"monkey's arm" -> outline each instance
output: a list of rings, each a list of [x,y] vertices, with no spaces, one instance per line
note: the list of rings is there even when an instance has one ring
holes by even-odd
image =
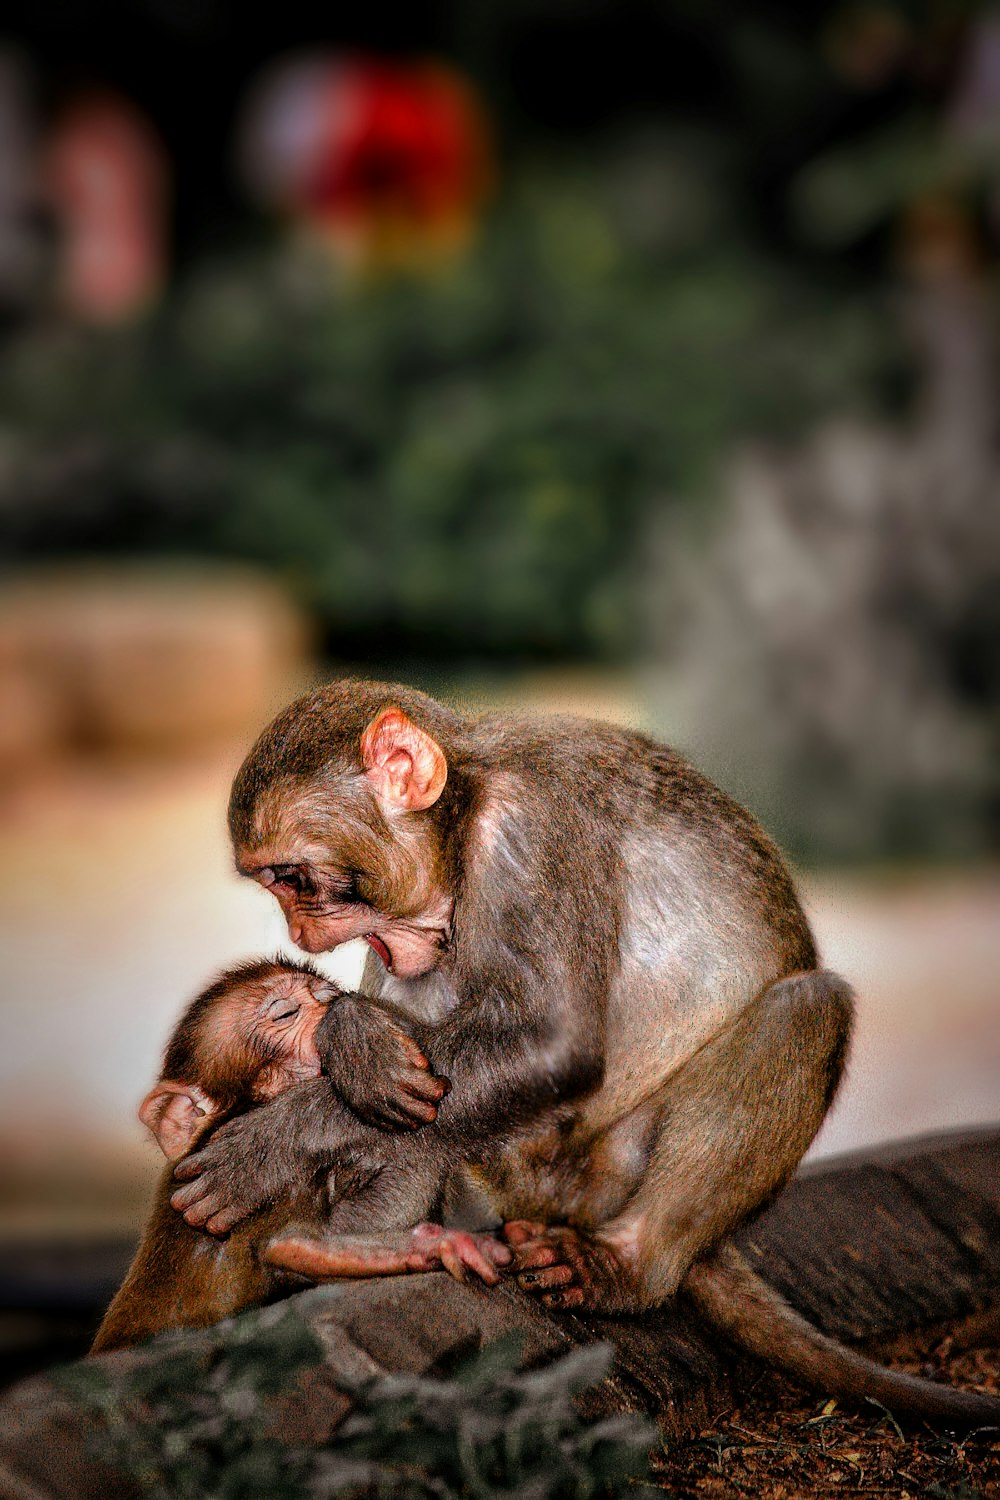
[[[191,1225],[208,1228],[212,1233],[225,1233],[246,1216],[278,1198],[292,1184],[302,1183],[339,1149],[359,1147],[366,1134],[377,1151],[375,1132],[367,1132],[338,1100],[325,1079],[317,1079],[288,1089],[272,1100],[230,1120],[214,1131],[205,1145],[182,1159],[173,1175],[182,1183],[169,1200]]]
[[[454,967],[451,979],[459,1003],[439,1023],[418,1034],[436,1070],[451,1080],[452,1090],[438,1124],[473,1143],[595,1090],[604,1077],[606,1005],[612,975],[619,960],[620,885],[614,847],[598,845],[589,819],[581,816],[585,795],[577,802],[536,777],[532,766],[527,773],[508,782],[505,799],[486,811],[472,835],[463,888],[455,912]],[[553,817],[554,798],[562,816]],[[590,875],[581,874],[585,858]]]
[[[517,911],[508,899],[478,934],[463,935],[463,949],[475,959],[458,957],[453,978],[459,1004],[438,1024],[418,1022],[379,1000],[359,996],[331,1007],[317,1035],[317,1048],[337,1092],[361,1120],[395,1129],[433,1122],[443,1095],[451,1093],[438,1124],[462,1135],[470,1133],[477,1139],[593,1089],[603,1077],[604,1021],[607,969],[597,940],[586,964],[569,956],[587,940],[566,923],[542,934],[535,912]],[[436,1074],[413,1072],[415,1083],[401,1090],[396,1082],[400,1040],[408,1032]]]
[[[341,1099],[356,1116],[373,1126],[386,1130],[414,1128],[435,1121],[439,1102],[451,1088],[448,1079],[435,1076],[417,1039],[418,1027],[409,1017],[384,1001],[358,995],[344,995],[330,1007],[316,1031],[315,1043],[323,1068]]]
[[[603,993],[591,990],[557,972],[543,976],[509,963],[498,971],[477,972],[465,979],[462,1004],[436,1027],[427,1027],[421,1036],[435,1068],[450,1080],[452,1092],[440,1117],[440,1126],[463,1133],[471,1132],[477,1140],[531,1118],[556,1105],[580,1097],[600,1085],[604,1070]]]

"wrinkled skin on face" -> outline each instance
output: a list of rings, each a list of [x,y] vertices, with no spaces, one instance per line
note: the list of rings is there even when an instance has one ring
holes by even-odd
[[[415,913],[397,916],[377,909],[360,895],[358,875],[315,857],[319,851],[306,850],[292,837],[285,847],[237,851],[237,864],[242,873],[254,879],[278,901],[292,942],[309,954],[323,953],[360,937],[366,940],[392,974],[402,978],[415,978],[428,972],[439,964],[450,940],[452,904],[441,892],[428,892],[425,908]]]
[[[242,1038],[250,1054],[259,1052],[267,1058],[253,1086],[253,1097],[257,1102],[271,1099],[294,1085],[319,1076],[321,1065],[315,1042],[316,1031],[336,990],[324,980],[288,975],[269,984],[254,996],[250,1005],[240,996],[234,997],[234,1029],[243,1034]],[[211,1041],[211,1027],[207,1040]]]
[[[441,866],[441,843],[431,824],[448,778],[448,762],[438,743],[396,708],[380,712],[361,733],[355,750],[361,766],[324,765],[308,781],[277,773],[269,786],[250,795],[237,778],[230,810],[237,868],[275,896],[282,910],[291,940],[308,953],[320,953],[360,937],[366,940],[392,974],[403,979],[417,978],[439,965],[451,939],[454,902]]]

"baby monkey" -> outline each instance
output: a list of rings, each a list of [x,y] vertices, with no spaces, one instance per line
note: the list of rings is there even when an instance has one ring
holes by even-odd
[[[469,1272],[494,1285],[512,1252],[492,1236],[452,1232],[421,1220],[439,1214],[452,1161],[425,1137],[395,1136],[362,1124],[345,1106],[323,1130],[327,1150],[310,1178],[237,1226],[225,1240],[189,1225],[169,1204],[176,1187],[172,1166],[222,1123],[321,1073],[314,1035],[322,1017],[342,992],[311,966],[276,958],[251,961],[226,971],[190,1003],[167,1045],[161,1078],[143,1101],[138,1114],[168,1159],[151,1216],[133,1263],[98,1329],[92,1353],[136,1344],[166,1329],[205,1326],[248,1307],[270,1301],[305,1283],[296,1273],[298,1236],[308,1243],[312,1261],[321,1241],[325,1277],[354,1277],[445,1269],[460,1280]],[[414,1043],[414,1065],[428,1066]],[[280,1235],[281,1246],[272,1251],[271,1240]]]

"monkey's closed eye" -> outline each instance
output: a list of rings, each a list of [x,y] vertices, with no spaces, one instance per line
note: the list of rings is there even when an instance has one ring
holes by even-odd
[[[268,1019],[273,1022],[279,1022],[284,1020],[293,1018],[299,1014],[301,1010],[301,1003],[294,1003],[296,1004],[286,1006],[286,1008],[275,1012],[271,1012]]]

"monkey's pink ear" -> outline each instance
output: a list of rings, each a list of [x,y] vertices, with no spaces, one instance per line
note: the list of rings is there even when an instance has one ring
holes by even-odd
[[[405,811],[422,810],[432,805],[439,798],[446,782],[448,769],[445,755],[435,740],[398,709],[386,709],[368,725],[361,738],[362,761],[366,772],[380,800],[394,810]]]
[[[216,1111],[215,1103],[194,1085],[164,1080],[156,1085],[145,1098],[139,1108],[138,1117],[155,1138],[162,1152],[169,1160],[174,1161],[185,1154]]]

